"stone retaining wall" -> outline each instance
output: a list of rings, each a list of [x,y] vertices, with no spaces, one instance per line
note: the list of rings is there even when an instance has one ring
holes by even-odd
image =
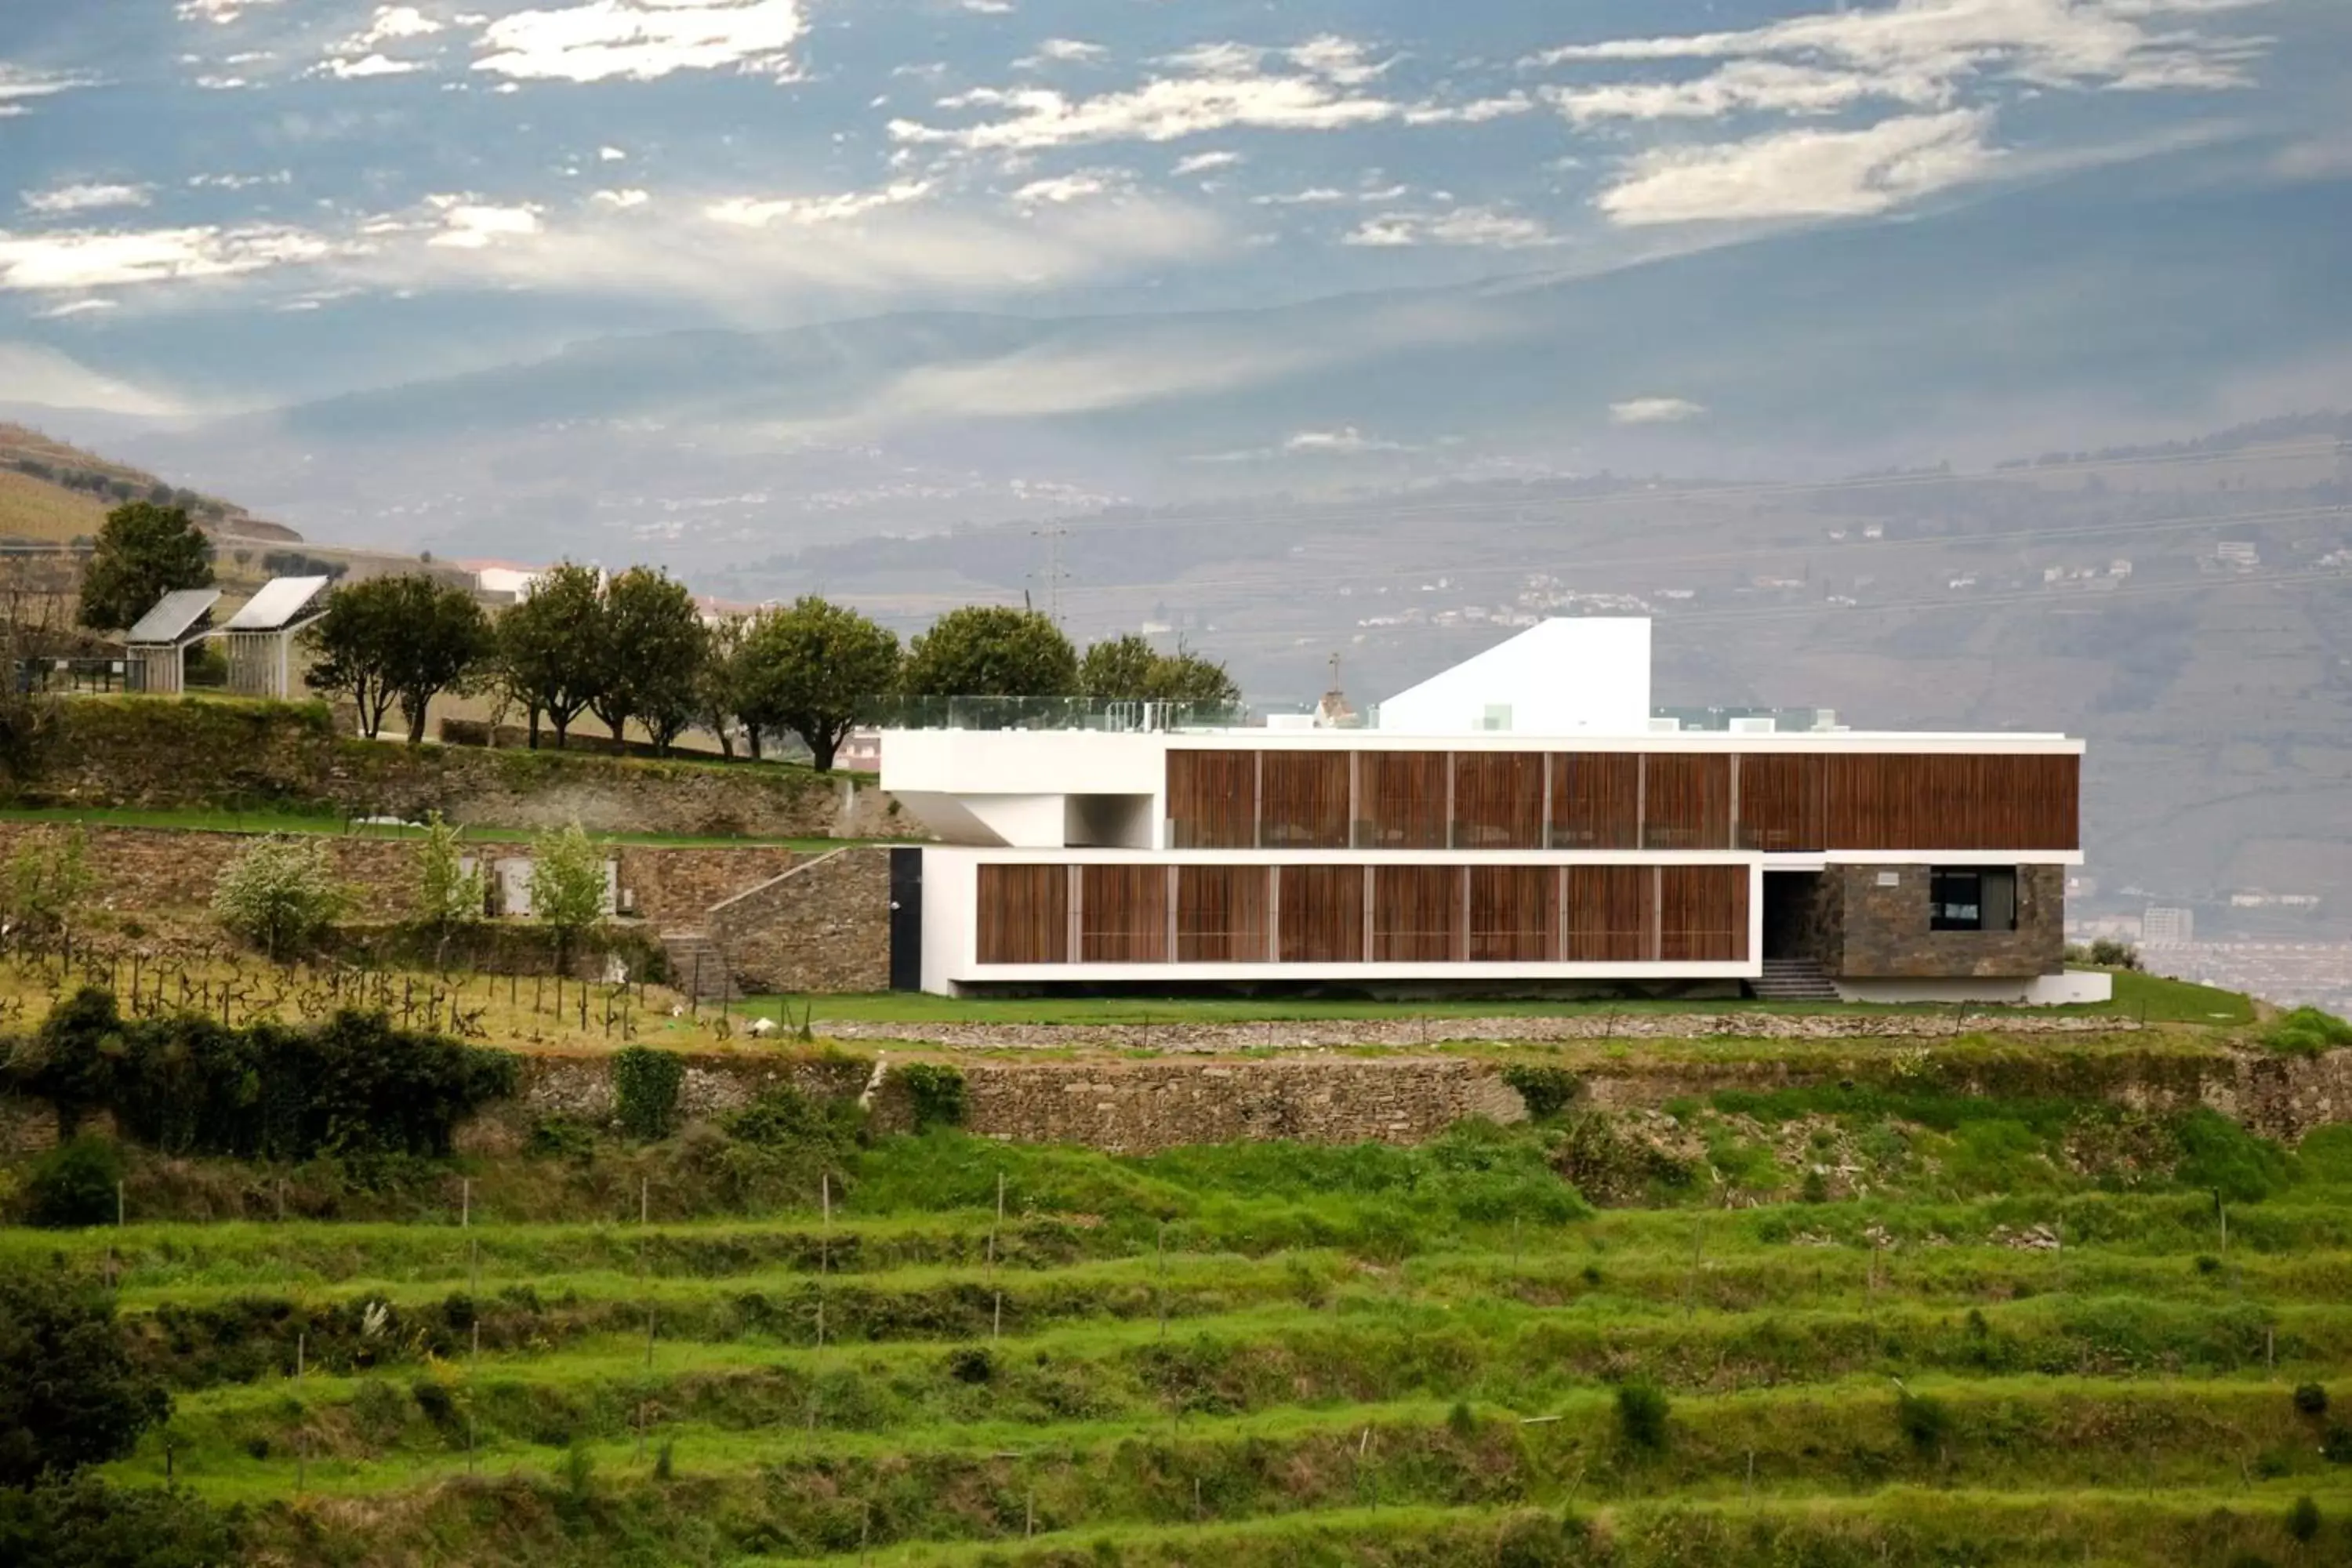
[[[890,852],[887,847],[863,847],[832,851],[710,910],[710,927],[739,984],[748,991],[808,994],[884,991],[889,987]]]

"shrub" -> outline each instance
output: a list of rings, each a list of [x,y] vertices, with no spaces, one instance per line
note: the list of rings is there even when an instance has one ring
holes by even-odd
[[[458,931],[483,920],[487,898],[485,876],[478,863],[470,869],[465,865],[460,829],[445,822],[438,811],[429,816],[426,833],[419,847],[419,876],[415,917],[419,927],[443,943]]]
[[[915,1130],[920,1131],[934,1127],[960,1127],[965,1124],[969,1112],[968,1087],[961,1072],[953,1066],[919,1061],[898,1068],[897,1075],[904,1085]]]
[[[684,1060],[677,1054],[635,1045],[617,1053],[613,1066],[617,1118],[625,1133],[648,1142],[667,1137],[675,1130],[678,1096],[684,1075]]]
[[[6,889],[8,915],[23,933],[47,939],[69,931],[95,888],[96,877],[88,865],[86,833],[78,823],[64,830],[49,829],[26,838],[8,862]]]
[[[992,1380],[994,1366],[990,1353],[984,1347],[966,1345],[950,1352],[948,1360],[948,1371],[958,1382],[974,1385],[985,1384]]]
[[[213,909],[215,919],[232,933],[261,948],[273,961],[311,943],[350,904],[348,894],[335,878],[325,841],[320,837],[275,835],[257,840],[224,868],[216,883]]]
[[[134,1365],[111,1298],[66,1272],[19,1270],[0,1274],[0,1488],[27,1488],[47,1475],[66,1476],[81,1468],[129,1454],[142,1431],[168,1417],[172,1403],[161,1382]]]
[[[1559,1114],[1575,1101],[1581,1090],[1580,1081],[1573,1072],[1556,1065],[1517,1063],[1506,1067],[1501,1075],[1505,1083],[1520,1095],[1532,1119],[1543,1121]]]
[[[2132,971],[2141,968],[2140,959],[2136,947],[2129,943],[2108,938],[2100,938],[2092,942],[2089,952],[2090,962],[2097,966]]]
[[[1648,1384],[1628,1384],[1618,1388],[1615,1405],[1621,1437],[1629,1447],[1645,1451],[1663,1450],[1667,1443],[1670,1403],[1665,1393]]]
[[[603,919],[608,896],[607,857],[576,822],[559,832],[542,833],[532,845],[529,887],[533,916],[556,934],[559,963],[568,964],[577,937]]]
[[[833,1155],[845,1155],[855,1146],[860,1115],[855,1101],[828,1102],[816,1100],[788,1085],[769,1088],[724,1123],[730,1138],[776,1152],[815,1150]]]
[[[2292,1396],[2294,1407],[2298,1414],[2314,1417],[2326,1415],[2329,1407],[2329,1398],[2326,1389],[2323,1385],[2315,1383],[2297,1385]]]
[[[2284,1522],[2288,1534],[2300,1544],[2308,1545],[2318,1534],[2322,1521],[2319,1510],[2312,1497],[2305,1495],[2298,1498],[2289,1510]]]
[[[2179,1119],[2172,1131],[2181,1155],[2173,1173],[2186,1186],[2215,1192],[2229,1202],[2255,1202],[2286,1187],[2294,1178],[2293,1162],[2276,1143],[2254,1135],[2235,1121],[2209,1108],[2198,1108]]]
[[[1913,1394],[1907,1390],[1897,1390],[1896,1420],[1898,1428],[1917,1452],[1932,1456],[1944,1446],[1949,1436],[1951,1419],[1948,1408],[1940,1399]]]
[[[73,1228],[109,1224],[117,1217],[119,1187],[125,1172],[119,1150],[110,1141],[81,1135],[56,1147],[35,1161],[25,1183],[25,1215],[28,1224],[47,1228]]]
[[[2263,1047],[2278,1054],[2313,1058],[2352,1044],[2352,1024],[2315,1007],[2305,1006],[2294,1009],[2273,1022],[2260,1037]]]
[[[240,1511],[217,1511],[183,1489],[110,1488],[93,1475],[82,1474],[68,1481],[52,1481],[25,1491],[0,1490],[0,1563],[67,1565],[76,1568],[202,1568],[245,1560]]]

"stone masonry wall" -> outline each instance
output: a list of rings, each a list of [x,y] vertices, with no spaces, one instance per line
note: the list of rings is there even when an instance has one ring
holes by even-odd
[[[1940,931],[1930,930],[1929,868],[1925,865],[1832,867],[1822,876],[1836,887],[1822,903],[1834,908],[1836,937],[1822,956],[1830,973],[1851,978],[1945,976],[1977,977],[2063,973],[2064,867],[2030,864],[2017,868],[2018,903],[2016,930],[1999,931]],[[1881,886],[1882,876],[1895,877],[1894,886]]]
[[[311,808],[355,816],[392,814],[415,820],[436,809],[453,822],[513,828],[557,826],[575,820],[593,831],[782,837],[900,837],[915,827],[871,782],[772,764],[633,760],[548,749],[533,752],[369,741],[343,732],[324,704],[159,698],[77,698],[60,704],[58,727],[13,796],[21,804],[152,808]]]
[[[883,991],[889,987],[890,851],[881,847],[852,847],[818,857],[714,910],[709,923],[739,985],[751,992],[827,994]]]

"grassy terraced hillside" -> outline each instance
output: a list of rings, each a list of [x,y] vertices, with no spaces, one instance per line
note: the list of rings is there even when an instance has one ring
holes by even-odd
[[[0,1232],[0,1274],[110,1280],[130,1362],[172,1393],[172,1416],[102,1472],[116,1499],[174,1486],[184,1515],[228,1532],[232,1560],[282,1563],[1493,1564],[2316,1563],[2352,1561],[2352,1126],[2283,1149],[2207,1110],[2161,1116],[2101,1101],[1980,1100],[1941,1087],[1933,1055],[1893,1044],[1885,1082],[1699,1096],[1654,1112],[1565,1109],[1512,1129],[1471,1122],[1424,1148],[1215,1145],[1139,1158],[974,1139],[947,1124],[893,1137],[783,1090],[707,1123],[620,1114],[654,1138],[552,1117],[503,1157],[356,1157],[268,1165],[132,1152],[129,1226]],[[286,1220],[210,1220],[277,1197]],[[934,1122],[952,1123],[954,1094],[933,1083]]]

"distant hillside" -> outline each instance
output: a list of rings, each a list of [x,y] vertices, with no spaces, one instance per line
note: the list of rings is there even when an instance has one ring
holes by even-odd
[[[127,500],[144,500],[183,506],[209,531],[221,536],[299,542],[302,537],[291,529],[257,519],[234,503],[173,485],[147,471],[101,457],[20,425],[0,422],[0,539],[60,543],[96,534],[108,510]]]

